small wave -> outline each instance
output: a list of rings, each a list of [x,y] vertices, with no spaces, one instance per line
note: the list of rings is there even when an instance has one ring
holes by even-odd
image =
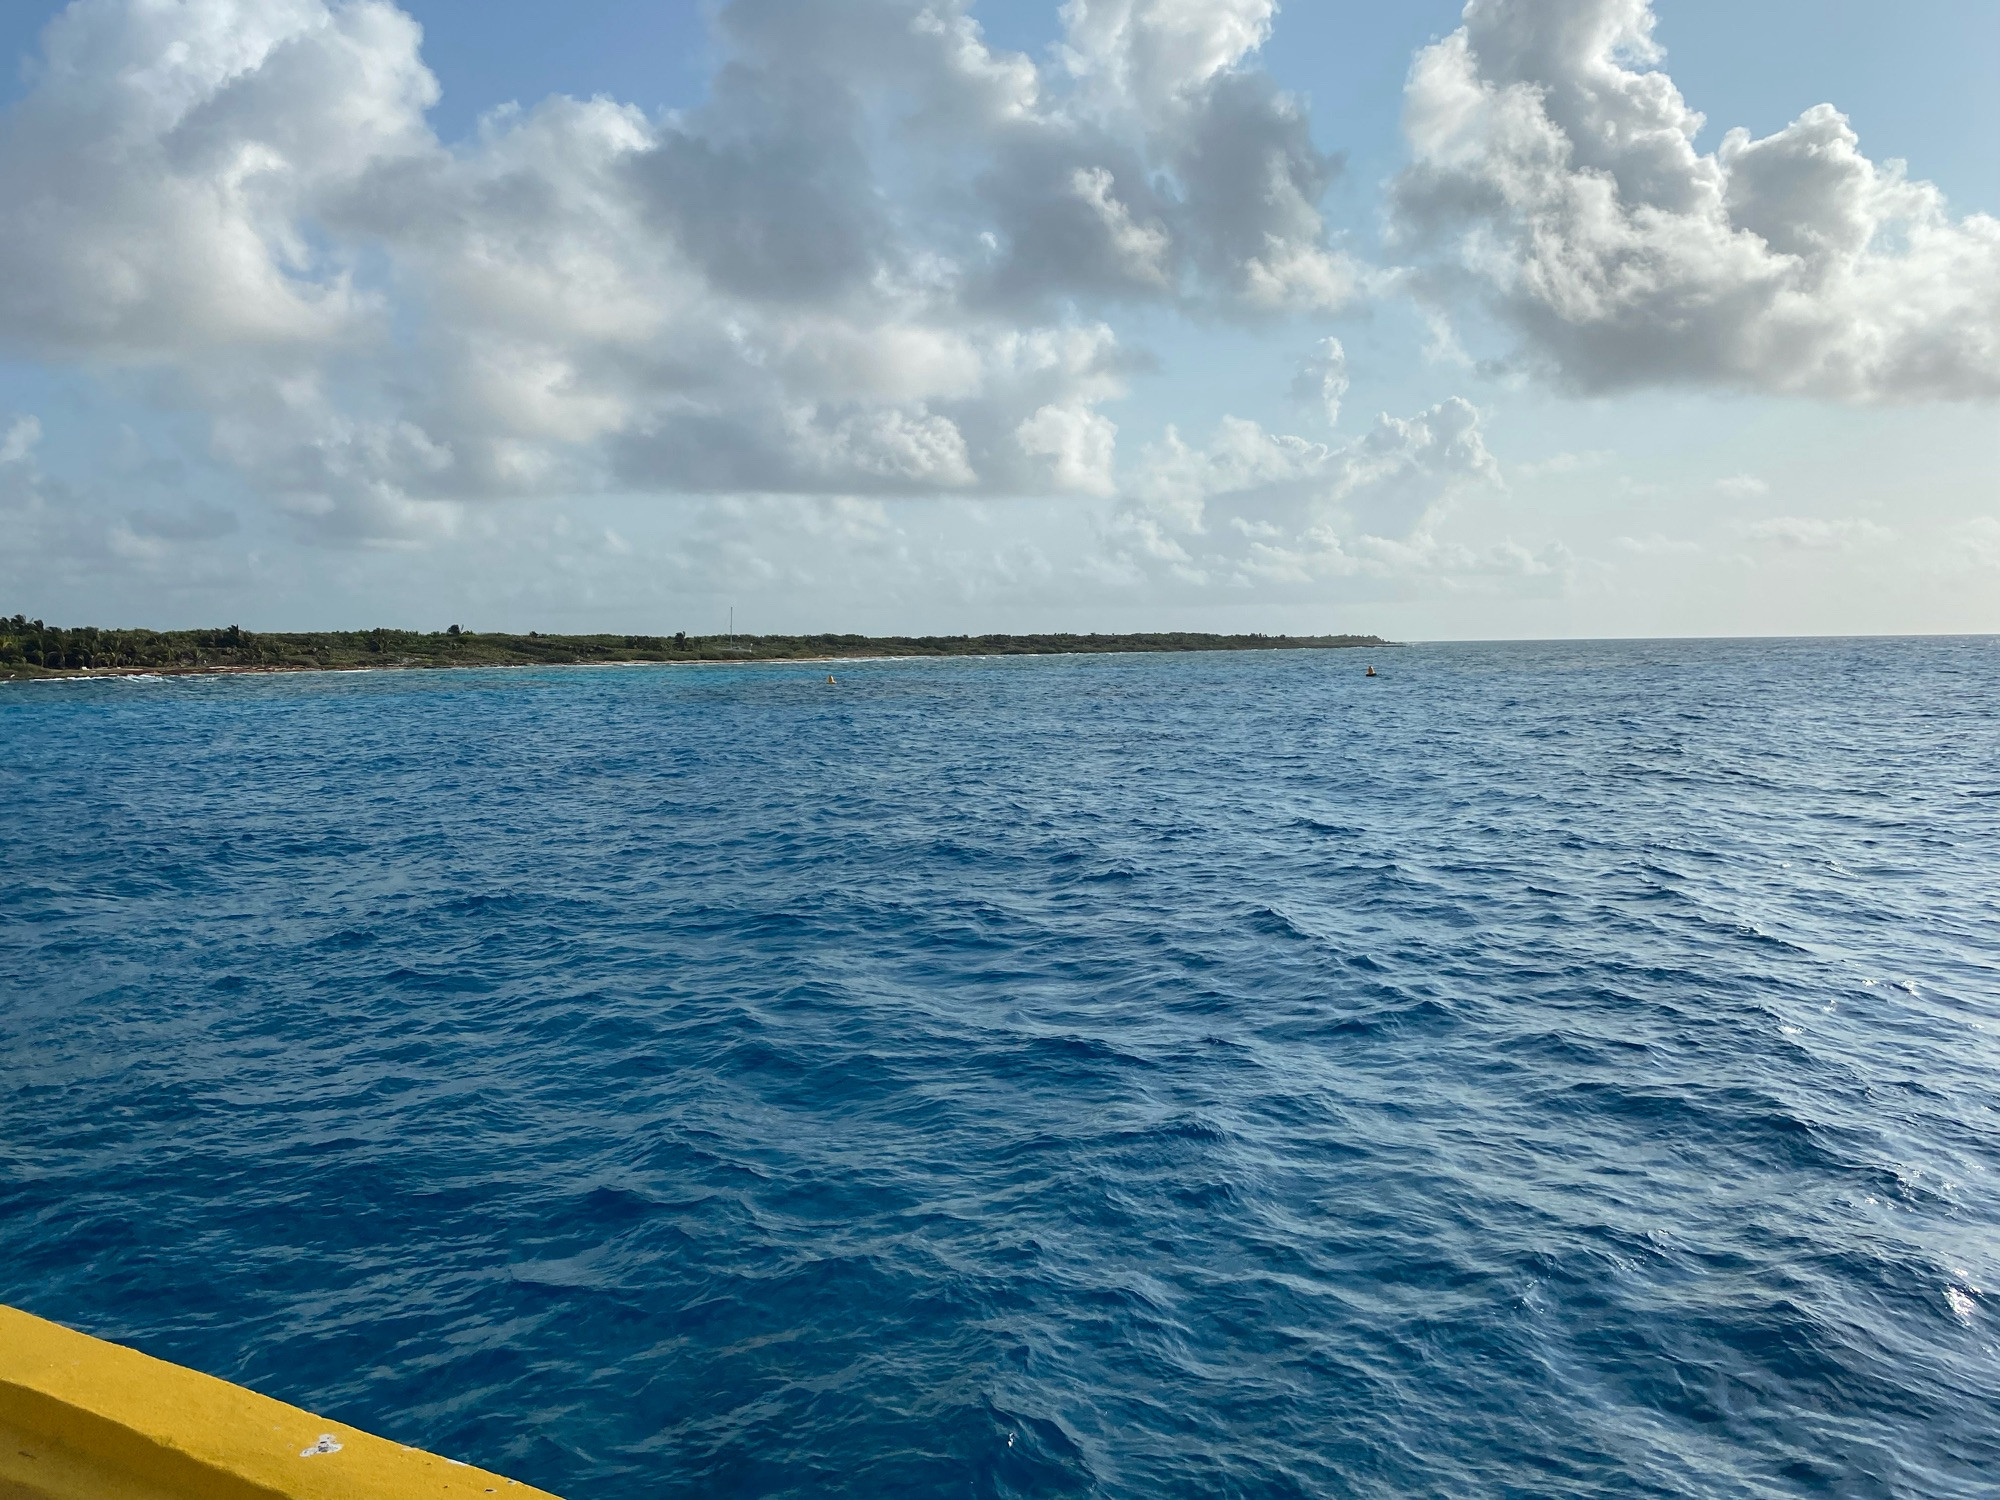
[[[1326,821],[1310,816],[1300,816],[1293,819],[1290,826],[1324,836],[1342,838],[1357,838],[1365,836],[1362,830],[1350,825]]]
[[[1909,787],[1991,786],[1994,644],[1929,642],[1411,647],[1392,714],[1333,713],[1299,661],[1179,658],[1092,664],[898,662],[836,716],[770,671],[556,673],[251,679],[166,694],[6,694],[0,889],[0,1297],[305,1400],[569,1494],[1085,1495],[1534,1494],[1696,1496],[1857,1488],[1895,1500],[1985,1496],[2000,1465],[1988,1246],[2000,1241],[1985,961],[2000,829],[1974,794],[1908,801]],[[1900,692],[1868,690],[1892,657]]]
[[[1318,941],[1317,936],[1271,905],[1256,905],[1246,913],[1245,924],[1252,930],[1268,936],[1280,937],[1296,941],[1314,943]]]

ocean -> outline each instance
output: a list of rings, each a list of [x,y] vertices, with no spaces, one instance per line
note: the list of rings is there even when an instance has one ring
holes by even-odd
[[[784,665],[323,674],[0,684],[0,1300],[571,1497],[1995,1496],[2000,1469],[2000,639],[1421,645],[1385,651],[856,662]]]

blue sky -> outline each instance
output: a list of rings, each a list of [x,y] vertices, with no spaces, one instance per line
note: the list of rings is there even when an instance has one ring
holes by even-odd
[[[2000,630],[2000,124],[2000,12],[1988,4],[1538,0],[1375,7],[1240,0],[1092,0],[1076,5],[900,0],[736,0],[718,5],[347,0],[89,0],[6,11],[0,46],[22,60],[0,130],[0,482],[0,605],[63,621],[702,631],[732,608],[750,629],[1355,628],[1408,638]]]

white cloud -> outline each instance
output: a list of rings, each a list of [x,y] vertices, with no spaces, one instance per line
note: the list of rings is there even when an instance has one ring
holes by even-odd
[[[978,206],[997,256],[979,292],[1007,305],[1033,306],[1055,296],[1150,300],[1263,310],[1336,307],[1355,295],[1358,269],[1330,243],[1318,206],[1337,166],[1313,144],[1307,110],[1253,64],[1277,10],[1274,0],[1071,0],[1063,6],[1064,40],[1055,51],[1060,66],[1040,76],[1035,105],[991,123],[983,141],[989,164],[976,183]]]
[[[1735,129],[1708,155],[1692,144],[1703,123],[1658,64],[1650,0],[1469,0],[1461,30],[1420,52],[1407,85],[1405,124],[1414,159],[1394,188],[1395,224],[1404,245],[1435,252],[1433,288],[1461,280],[1481,288],[1542,364],[1572,386],[1592,391],[1682,381],[1870,401],[2000,396],[2000,221],[1980,213],[1953,220],[1936,188],[1865,157],[1845,117],[1823,104],[1762,140]]]
[[[1484,444],[1478,410],[1454,397],[1411,418],[1380,417],[1366,436],[1338,447],[1270,432],[1252,421],[1226,417],[1206,447],[1193,448],[1172,429],[1146,453],[1110,523],[1107,539],[1114,572],[1128,579],[1155,576],[1201,585],[1303,584],[1338,577],[1387,578],[1421,573],[1531,573],[1544,566],[1533,554],[1507,546],[1483,556],[1440,541],[1435,527],[1454,502],[1477,489],[1500,485],[1498,468]]]
[[[4,437],[0,437],[0,467],[19,467],[29,462],[41,439],[42,429],[39,419],[31,414],[18,416],[8,425]]]
[[[1115,492],[1114,466],[1116,426],[1101,414],[1078,405],[1062,406],[1052,404],[1042,407],[1018,426],[1016,435],[1024,453],[1051,460],[1051,481],[1055,489],[1102,495]]]
[[[237,516],[222,506],[204,503],[143,505],[125,515],[42,470],[38,452],[43,434],[40,420],[31,414],[11,418],[0,435],[0,524],[7,541],[0,549],[0,589],[18,600],[54,589],[78,589],[112,577],[143,577],[175,583],[212,581],[217,575],[207,559],[197,557],[202,545],[237,529]],[[116,602],[120,610],[129,606],[122,596]]]
[[[1589,450],[1582,452],[1562,451],[1543,459],[1514,466],[1514,473],[1525,480],[1583,472],[1609,463],[1616,455],[1604,450]]]
[[[1113,176],[1107,168],[1077,168],[1071,175],[1071,192],[1095,212],[1119,273],[1138,283],[1166,288],[1171,283],[1166,263],[1173,244],[1170,234],[1157,222],[1142,226],[1133,221],[1129,208],[1113,195]]]
[[[1742,525],[1737,528],[1746,539],[1776,546],[1788,550],[1811,551],[1851,551],[1880,546],[1898,539],[1896,531],[1876,523],[1858,518],[1829,519],[1789,516],[1782,516]]]
[[[383,164],[423,150],[430,141],[421,113],[438,96],[435,81],[416,59],[417,26],[386,4],[290,0],[251,6],[212,0],[172,6],[125,0],[78,0],[45,31],[46,63],[35,86],[0,124],[0,187],[9,209],[0,223],[0,337],[33,350],[133,360],[179,359],[199,350],[326,343],[351,335],[377,308],[352,285],[350,263],[315,244],[312,211]]]
[[[1349,389],[1348,364],[1344,348],[1338,338],[1328,337],[1321,341],[1310,356],[1301,362],[1293,382],[1292,393],[1295,399],[1317,406],[1328,426],[1337,426],[1343,400]]]
[[[1951,539],[1963,560],[1978,568],[2000,570],[2000,517],[1980,516],[1965,522],[1957,528]]]
[[[9,545],[0,552],[18,560],[29,553],[30,532],[39,533],[50,507],[47,496],[49,485],[39,463],[38,450],[44,432],[39,419],[30,413],[13,417],[0,440],[0,516],[4,516]]]
[[[1158,111],[1192,98],[1268,40],[1277,0],[1066,0],[1062,12],[1066,36],[1060,51],[1070,71],[1118,109],[1132,103]]]
[[[1614,538],[1614,544],[1619,550],[1633,555],[1655,557],[1699,554],[1702,550],[1699,544],[1691,540],[1671,538],[1659,533],[1651,533],[1642,537],[1623,535]]]
[[[1422,309],[1427,334],[1422,353],[1426,363],[1462,369],[1473,369],[1476,363],[1463,346],[1451,318],[1443,308],[1433,304]]]
[[[1768,482],[1756,476],[1744,472],[1718,480],[1715,487],[1718,492],[1731,499],[1746,500],[1760,498],[1769,494],[1771,487]]]
[[[46,63],[0,125],[0,346],[24,356],[150,370],[163,402],[206,415],[215,454],[269,500],[326,539],[401,543],[454,533],[468,501],[600,491],[875,496],[1110,492],[1116,429],[1098,408],[1122,390],[1123,355],[1095,307],[1142,300],[1229,314],[1340,302],[1355,281],[1316,208],[1334,167],[1312,144],[1305,110],[1255,65],[1275,7],[1270,0],[1071,0],[1062,48],[1046,65],[988,47],[962,0],[738,0],[716,12],[723,66],[699,110],[656,118],[603,98],[497,111],[468,145],[447,150],[424,118],[438,96],[415,21],[385,0],[75,0],[46,30]]]

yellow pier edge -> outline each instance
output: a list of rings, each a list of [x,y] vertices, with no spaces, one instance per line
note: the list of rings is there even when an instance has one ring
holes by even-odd
[[[416,1500],[470,1500],[499,1494],[513,1500],[556,1500],[546,1492],[331,1421],[238,1386],[0,1305],[0,1500]]]

